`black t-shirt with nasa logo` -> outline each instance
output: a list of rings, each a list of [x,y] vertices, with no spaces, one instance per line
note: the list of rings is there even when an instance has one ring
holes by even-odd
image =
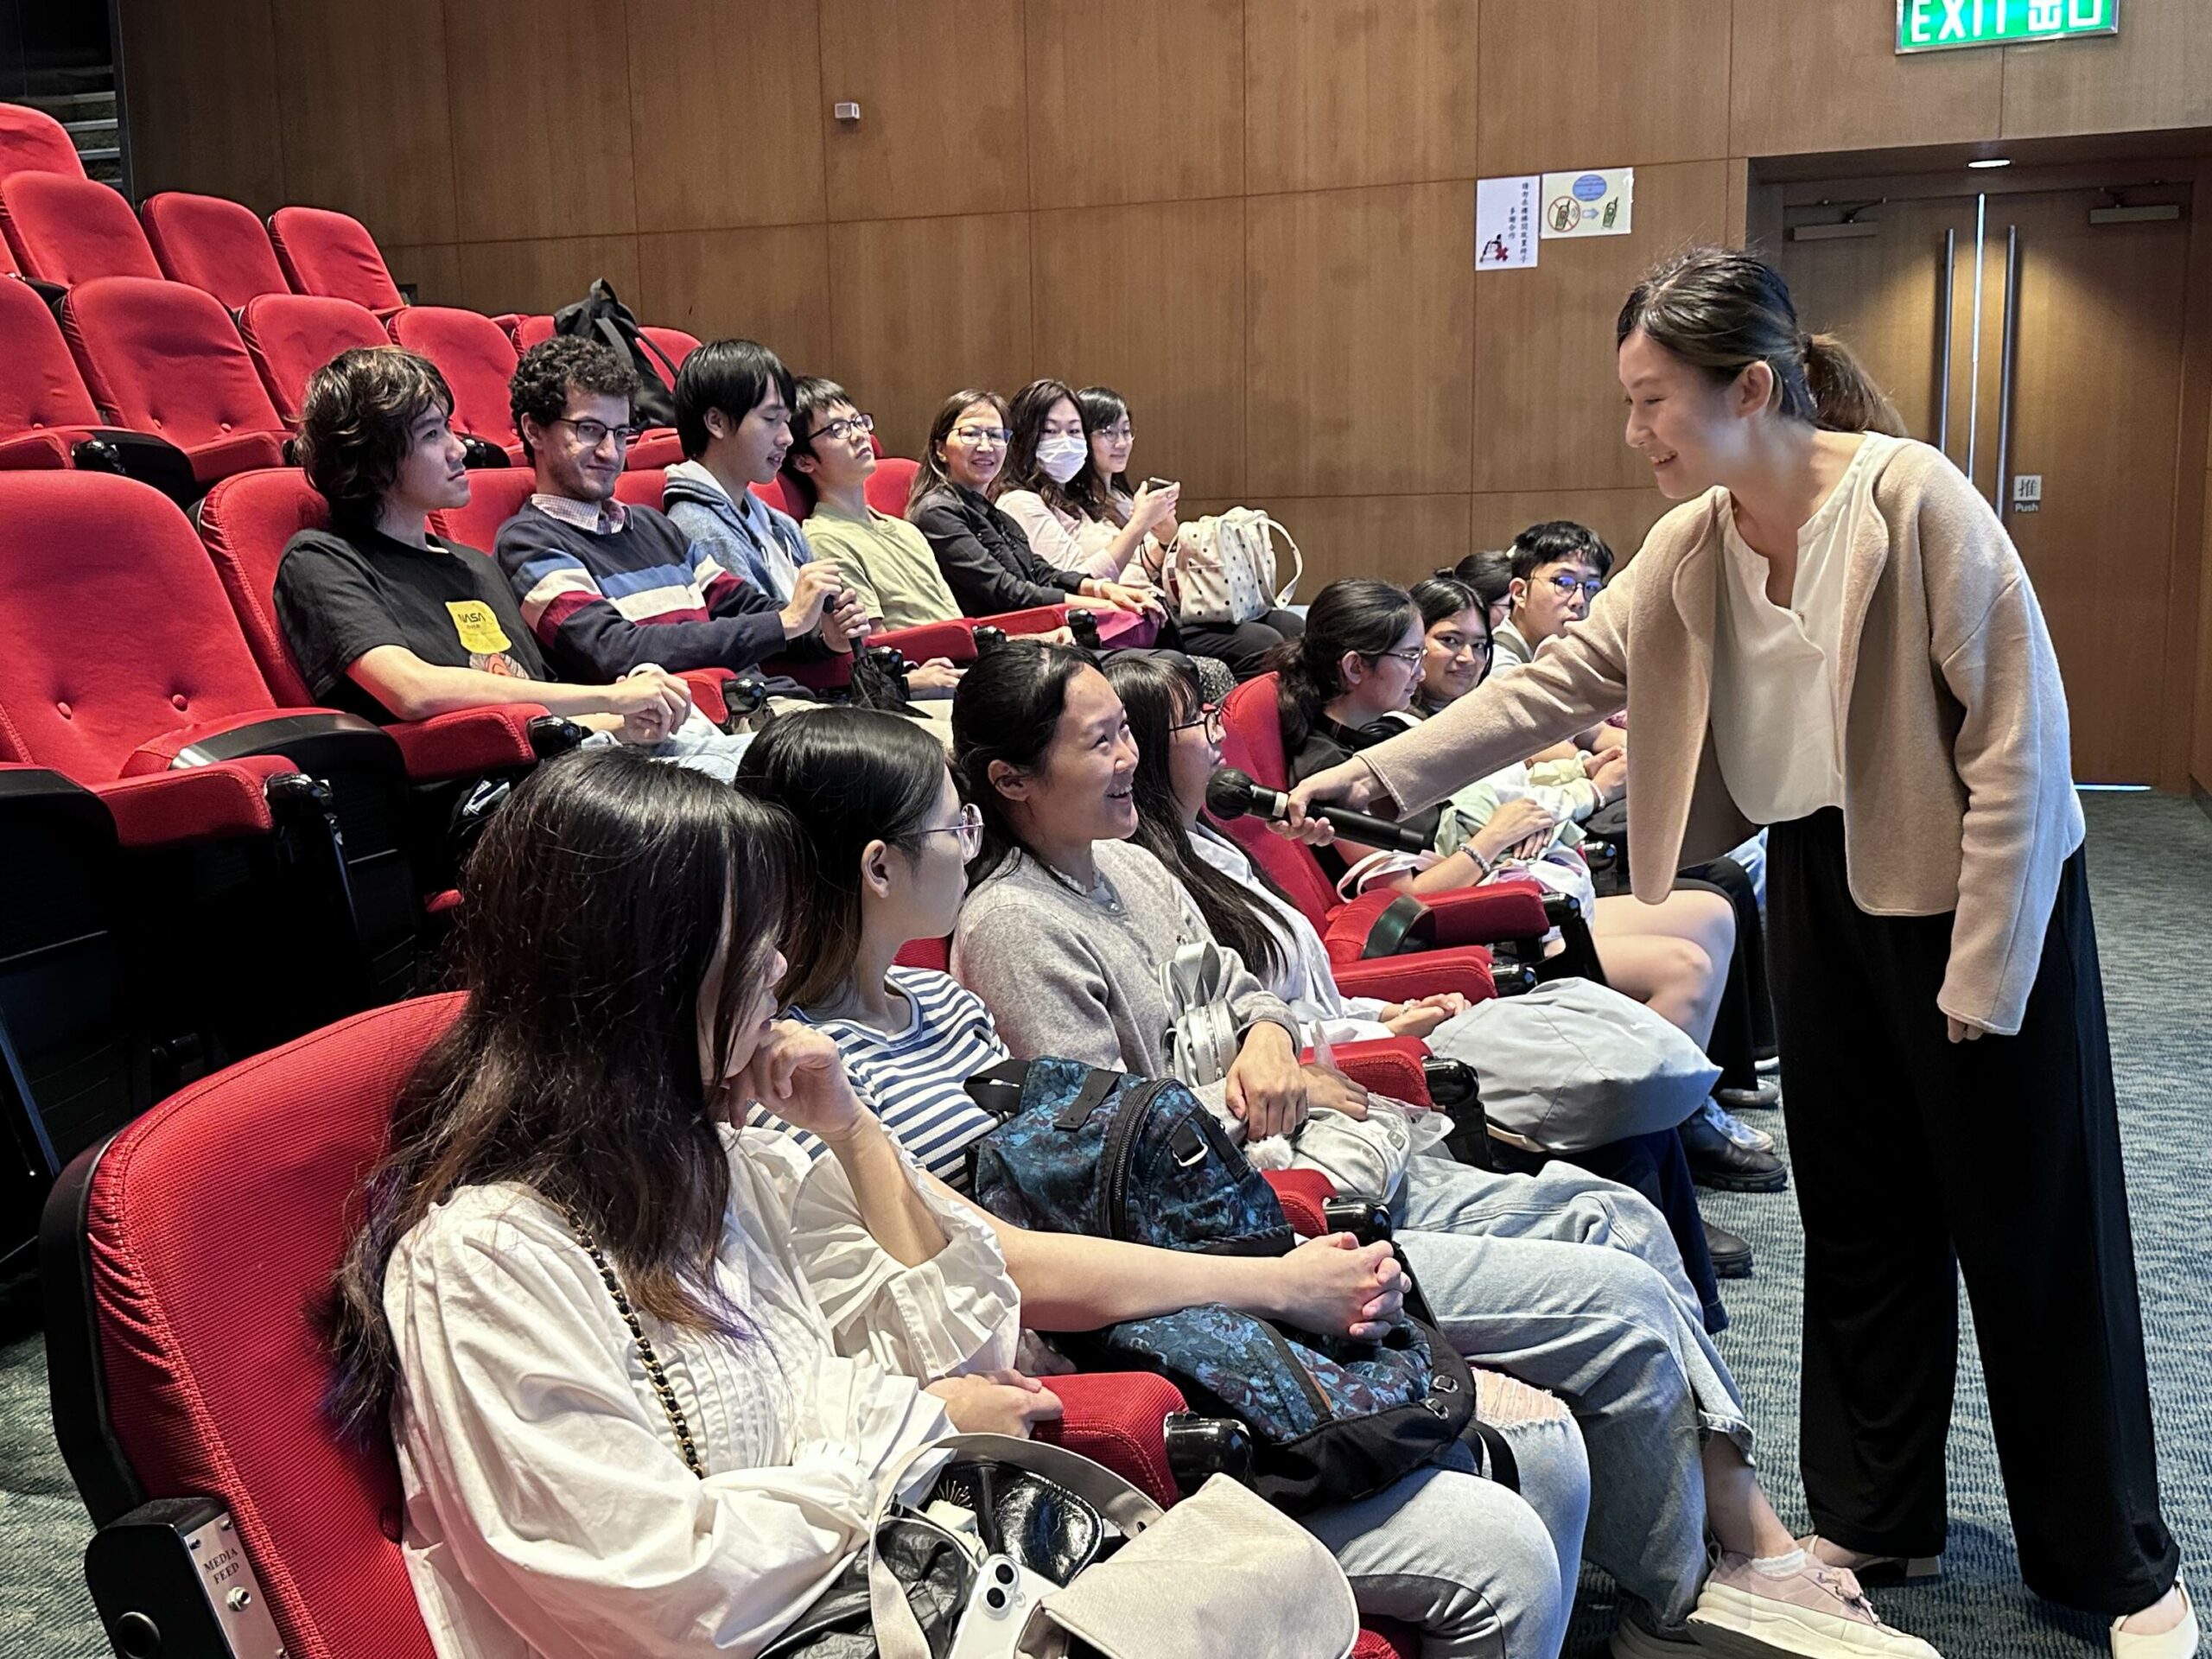
[[[308,530],[291,538],[279,567],[274,595],[278,622],[301,673],[319,703],[386,724],[397,718],[346,675],[351,665],[378,645],[400,645],[433,665],[468,668],[538,681],[555,679],[521,616],[518,604],[497,562],[458,543],[416,548],[372,531],[352,537]]]

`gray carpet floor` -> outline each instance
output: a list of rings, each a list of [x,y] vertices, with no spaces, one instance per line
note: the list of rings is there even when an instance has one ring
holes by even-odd
[[[2191,803],[2152,795],[2088,795],[2090,867],[2113,1037],[2167,1517],[2206,1592],[2212,1588],[2212,1208],[2205,1198],[2212,1161],[2212,1023],[2204,988],[2212,983],[2212,823]],[[1945,1579],[1932,1586],[1877,1593],[1886,1616],[1930,1640],[1949,1659],[2089,1659],[2107,1651],[2101,1623],[2043,1604],[2020,1586],[1978,1365],[1966,1341],[1949,1456],[1951,1529]],[[106,1653],[82,1586],[79,1562],[89,1528],[52,1440],[41,1340],[34,1335],[0,1346],[0,1652],[14,1659],[98,1659]],[[1712,1217],[1751,1238],[1759,1255],[1756,1278],[1726,1287],[1733,1324],[1721,1343],[1750,1402],[1767,1486],[1786,1521],[1804,1520],[1796,1471],[1800,1229],[1789,1196],[1711,1195]],[[1586,1578],[1568,1650],[1579,1659],[1597,1659],[1615,1616],[1609,1585],[1594,1573]],[[1780,1133],[1778,1113],[1752,1119]]]

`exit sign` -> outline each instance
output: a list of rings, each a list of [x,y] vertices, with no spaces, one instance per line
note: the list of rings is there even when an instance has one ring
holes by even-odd
[[[2119,34],[2119,0],[1897,0],[1897,54]]]

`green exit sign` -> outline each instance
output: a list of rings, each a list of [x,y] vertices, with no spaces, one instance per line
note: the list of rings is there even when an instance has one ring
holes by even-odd
[[[2119,34],[2119,0],[1897,0],[1897,52],[1901,54]]]

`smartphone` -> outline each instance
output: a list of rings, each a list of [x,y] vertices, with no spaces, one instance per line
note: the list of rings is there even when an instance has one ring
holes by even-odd
[[[1179,487],[1173,481],[1156,477],[1148,477],[1144,481],[1144,487],[1158,492]]]

